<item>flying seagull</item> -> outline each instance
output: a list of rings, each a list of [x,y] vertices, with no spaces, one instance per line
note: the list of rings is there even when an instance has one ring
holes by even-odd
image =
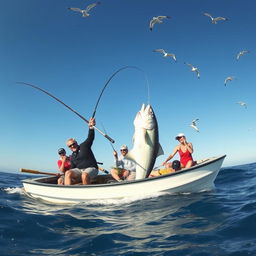
[[[226,83],[235,79],[235,77],[231,76],[229,76],[225,79],[224,84],[226,86],[228,84]]]
[[[68,9],[76,12],[80,12],[82,15],[82,17],[86,17],[90,16],[89,11],[96,6],[100,4],[100,2],[95,2],[97,3],[93,3],[87,6],[86,9],[74,8],[68,8]]]
[[[217,21],[221,21],[222,20],[224,21],[229,20],[227,18],[223,17],[219,17],[213,18],[211,14],[207,13],[204,13],[204,15],[210,17],[211,21],[213,24],[217,24]]]
[[[190,127],[191,127],[197,131],[198,133],[199,131],[199,130],[197,126],[196,122],[200,120],[198,119],[196,119],[192,121],[190,125]]]
[[[200,74],[198,68],[195,67],[191,64],[184,62],[184,64],[189,65],[187,66],[191,67],[191,71],[196,73],[199,80],[200,77]]]
[[[241,51],[237,54],[236,58],[238,61],[240,57],[247,53],[249,53],[249,51],[247,50],[243,50]]]
[[[236,103],[238,104],[246,108],[247,108],[247,104],[244,102],[240,101]]]
[[[156,16],[158,17],[153,17],[150,21],[149,27],[151,31],[152,31],[155,24],[158,23],[163,23],[163,20],[168,18],[168,19],[172,18],[169,16]]]
[[[166,52],[164,49],[156,49],[152,51],[155,52],[159,52],[163,54],[163,57],[169,57],[173,58],[176,63],[177,60],[175,54]]]

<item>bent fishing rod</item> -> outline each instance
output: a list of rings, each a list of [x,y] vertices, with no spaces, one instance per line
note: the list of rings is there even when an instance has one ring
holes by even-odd
[[[92,117],[96,117],[95,116],[97,109],[99,103],[104,91],[110,82],[115,76],[116,75],[120,72],[125,69],[129,69],[129,68],[138,70],[144,73],[145,79],[147,83],[148,95],[148,102],[149,100],[149,88],[148,81],[145,71],[135,66],[125,66],[119,69],[111,75],[109,79],[108,79],[103,88],[104,89],[102,89],[97,101],[93,112]]]
[[[69,106],[59,99],[50,93],[43,89],[35,85],[29,83],[21,82],[15,82],[18,84],[26,85],[38,90],[46,94],[54,99],[63,105],[74,113],[87,123],[89,123],[90,122],[86,119],[80,114]],[[114,143],[115,141],[110,137],[95,126],[93,126],[94,128],[95,129],[106,138],[111,142]]]

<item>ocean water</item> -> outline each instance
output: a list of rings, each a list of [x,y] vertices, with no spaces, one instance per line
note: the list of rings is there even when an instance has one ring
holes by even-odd
[[[72,205],[56,205],[29,198],[22,192],[22,180],[31,176],[0,171],[0,256],[61,255],[66,256],[99,255],[157,255],[230,256],[256,255],[256,163],[227,168],[222,168],[215,182],[215,189],[209,192],[173,195],[165,194],[159,194],[151,198],[135,198],[131,200],[97,202]]]

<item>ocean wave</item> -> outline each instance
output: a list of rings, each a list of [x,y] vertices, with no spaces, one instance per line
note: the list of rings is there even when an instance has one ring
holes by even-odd
[[[15,194],[15,193],[19,194],[23,194],[24,192],[23,188],[19,187],[8,187],[6,188],[2,188],[2,190],[10,194]]]

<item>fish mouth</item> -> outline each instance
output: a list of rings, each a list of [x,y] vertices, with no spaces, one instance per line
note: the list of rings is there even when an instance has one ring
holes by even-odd
[[[134,125],[139,128],[143,128],[147,130],[151,130],[155,128],[156,126],[156,121],[154,117],[154,113],[152,108],[149,104],[146,106],[143,104],[140,111],[138,112],[134,121]]]

